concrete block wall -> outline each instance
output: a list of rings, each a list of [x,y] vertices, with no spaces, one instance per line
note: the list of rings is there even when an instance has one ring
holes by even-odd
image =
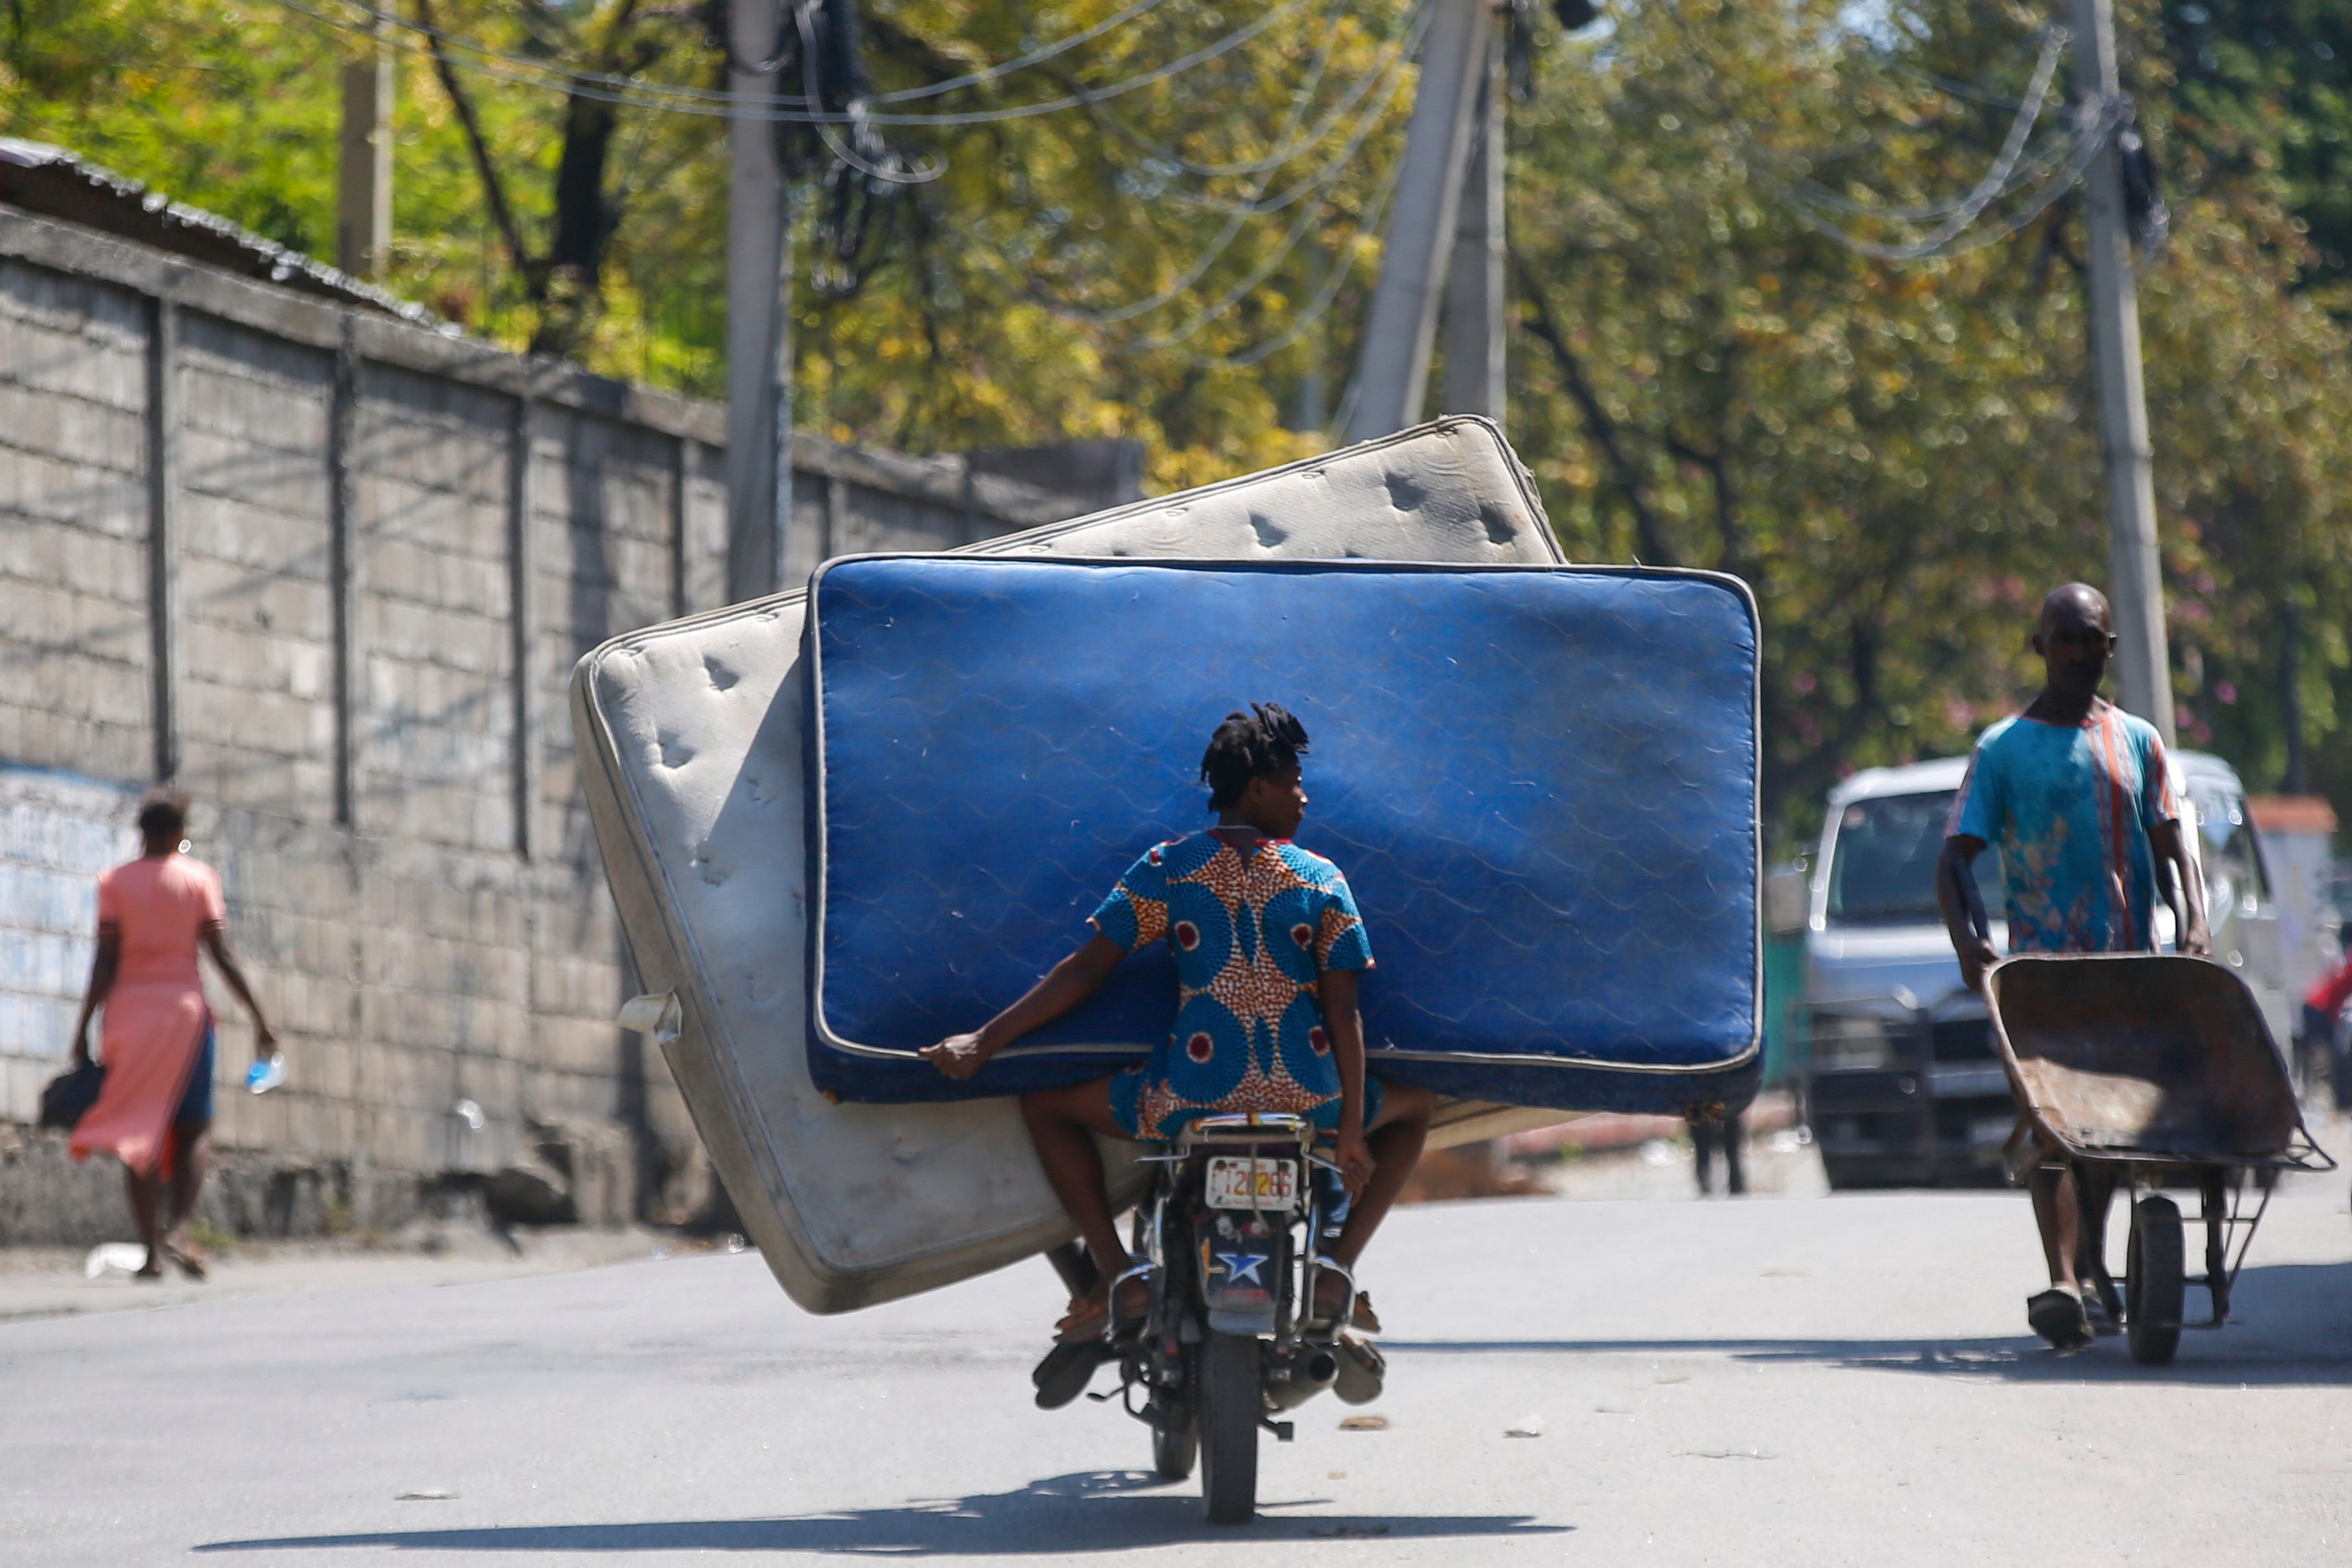
[[[0,442],[1,594],[5,596],[9,679],[0,682],[0,755],[56,757],[95,777],[142,777],[152,767],[144,416],[146,305],[137,294],[97,279],[34,268],[0,257]]]
[[[233,940],[287,1041],[289,1082],[266,1098],[236,1093],[252,1044],[239,1010],[216,985],[223,1225],[398,1224],[431,1182],[544,1159],[551,1136],[579,1168],[592,1217],[676,1217],[709,1189],[691,1125],[657,1056],[611,1021],[633,984],[577,784],[565,690],[573,662],[612,634],[724,602],[727,522],[722,412],[269,287],[62,224],[0,208],[0,1241],[89,1241],[118,1229],[110,1173],[66,1167],[57,1136],[29,1131],[40,1086],[58,1068],[89,962],[96,872],[135,850],[127,814],[144,784],[169,775],[195,795],[194,851],[223,874]],[[941,548],[1083,510],[949,459],[912,459],[796,437],[794,569],[853,549]]]

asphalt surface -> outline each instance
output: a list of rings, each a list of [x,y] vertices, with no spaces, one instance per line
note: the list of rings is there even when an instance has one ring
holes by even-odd
[[[1025,1376],[1060,1300],[1042,1262],[847,1318],[813,1319],[788,1304],[753,1254],[690,1256],[520,1279],[362,1283],[0,1325],[0,1561],[11,1564],[681,1562],[720,1555],[1208,1562],[1255,1542],[1314,1562],[1984,1564],[2036,1562],[2260,1564],[2344,1560],[2352,1534],[2352,1228],[2343,1177],[2284,1189],[2256,1242],[2228,1329],[2188,1333],[2171,1368],[2138,1368],[2116,1341],[2068,1358],[2039,1350],[2021,1321],[2037,1260],[2025,1202],[2010,1193],[1757,1198],[1741,1202],[1504,1200],[1402,1210],[1367,1263],[1390,1331],[1385,1431],[1341,1431],[1349,1408],[1324,1398],[1297,1411],[1297,1441],[1264,1447],[1261,1523],[1240,1532],[1200,1524],[1196,1487],[1151,1481],[1145,1430],[1107,1404],[1036,1412]]]

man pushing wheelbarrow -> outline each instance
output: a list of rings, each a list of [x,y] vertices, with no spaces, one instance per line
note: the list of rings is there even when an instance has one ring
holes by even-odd
[[[1999,845],[2005,881],[2008,941],[2011,953],[2154,952],[2154,911],[2159,894],[2171,908],[2179,953],[2204,956],[2210,949],[2201,881],[2187,840],[2162,742],[2154,727],[2104,700],[2097,693],[2116,642],[2108,603],[2094,587],[2068,583],[2046,596],[2031,644],[2045,664],[2045,687],[2022,714],[1993,724],[1979,740],[1951,815],[1937,875],[1937,901],[1969,988],[1983,990],[1985,971],[1997,961],[1970,865],[1989,845]],[[2010,1174],[2028,1184],[2050,1274],[2051,1287],[2028,1300],[2028,1322],[2058,1351],[2079,1350],[2094,1342],[2083,1286],[2092,1284],[2104,1314],[2113,1321],[2118,1303],[2102,1256],[2105,1222],[2116,1181],[2116,1166],[2074,1158],[2021,1105],[2019,1130],[2010,1142]]]

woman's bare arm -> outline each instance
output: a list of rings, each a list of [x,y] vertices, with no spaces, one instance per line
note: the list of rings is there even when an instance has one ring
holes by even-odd
[[[254,1023],[256,1033],[256,1059],[265,1059],[275,1053],[278,1037],[265,1015],[230,947],[223,927],[215,923],[205,928],[201,941]]]
[[[1097,932],[1086,944],[1061,961],[1018,1000],[976,1032],[954,1036],[921,1050],[920,1055],[950,1078],[970,1079],[995,1053],[1023,1036],[1066,1014],[1094,994],[1126,955],[1125,950]]]
[[[121,933],[117,927],[110,923],[100,926],[90,976],[73,1032],[70,1059],[78,1066],[89,1060],[88,1028],[96,1009],[105,1001],[118,972],[121,950]]]

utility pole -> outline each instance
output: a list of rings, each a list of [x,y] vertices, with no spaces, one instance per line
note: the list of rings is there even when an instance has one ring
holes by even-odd
[[[2281,594],[2281,699],[2284,723],[2285,762],[2280,793],[2298,796],[2309,793],[2305,721],[2301,693],[2303,624],[2302,609],[2288,588]]]
[[[1489,0],[1434,0],[1435,15],[1425,38],[1405,152],[1383,244],[1381,269],[1368,321],[1346,440],[1352,444],[1392,433],[1420,419],[1452,247],[1455,244],[1465,173],[1496,30]]]
[[[1440,406],[1443,412],[1480,415],[1502,423],[1506,401],[1506,281],[1504,93],[1501,51],[1498,39],[1491,41],[1473,128],[1474,140],[1461,197],[1453,254],[1446,276],[1443,321],[1445,371]]]
[[[393,120],[395,76],[394,57],[389,40],[381,36],[381,23],[371,23],[371,31],[378,35],[367,47],[366,57],[344,63],[341,73],[342,110],[336,246],[337,266],[351,276],[371,279],[382,278],[388,262],[392,231]]]
[[[729,124],[730,170],[728,268],[728,471],[730,503],[728,594],[733,603],[777,592],[785,587],[786,540],[791,511],[791,295],[793,269],[789,205],[779,146],[780,125],[762,119],[734,119]],[[771,99],[782,93],[781,73],[747,68],[776,61],[782,51],[782,0],[733,0],[730,8],[730,90]]]
[[[2134,275],[2120,160],[2112,129],[2085,174],[2089,225],[2091,328],[2097,366],[2110,531],[2110,598],[2116,623],[2121,706],[2155,725],[2168,747],[2176,741],[2152,483],[2152,453],[2145,400]],[[2121,96],[2111,0],[2073,0],[2079,101],[2085,115],[2104,114]]]

